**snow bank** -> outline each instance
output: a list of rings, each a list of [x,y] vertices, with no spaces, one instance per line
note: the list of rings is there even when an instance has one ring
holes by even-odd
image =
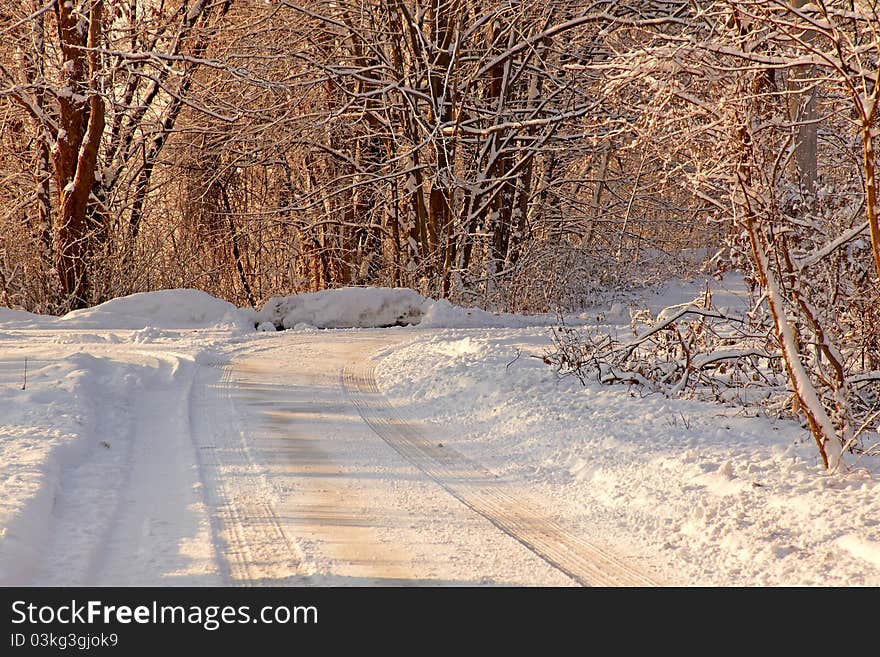
[[[193,289],[172,289],[140,293],[118,298],[90,308],[73,311],[61,317],[31,314],[27,312],[0,308],[0,326],[13,329],[35,328],[58,329],[145,330],[162,329],[193,329],[220,326],[234,327],[238,329],[251,328],[247,311],[240,310],[233,304],[201,291]]]
[[[280,328],[288,329],[303,324],[319,328],[360,328],[418,324],[432,301],[407,288],[353,288],[349,287],[318,292],[271,298],[254,317],[254,323],[260,325],[269,322]]]
[[[60,318],[59,322],[66,328],[141,329],[149,327],[171,329],[203,328],[220,324],[241,324],[241,312],[232,304],[195,289],[174,289],[140,293],[112,300],[91,308],[74,311]]]
[[[454,305],[444,299],[432,303],[425,313],[419,326],[423,328],[514,328],[541,325],[542,326],[555,323],[555,317],[548,315],[527,316],[504,313],[492,313],[476,308],[466,308]]]
[[[456,306],[445,300],[436,301],[425,297],[408,288],[360,288],[349,287],[270,299],[260,310],[252,315],[252,323],[261,330],[300,328],[376,328],[396,326],[418,326],[422,328],[472,328],[517,327],[552,324],[555,320],[553,316],[545,315],[528,317],[517,315],[487,312],[479,309]]]
[[[43,328],[132,330],[146,332],[138,340],[154,337],[158,330],[191,329],[230,325],[238,329],[267,331],[289,329],[379,328],[397,326],[417,326],[423,328],[515,328],[556,324],[556,317],[552,315],[523,316],[455,306],[448,301],[427,298],[408,288],[348,287],[268,299],[259,311],[237,308],[232,304],[195,289],[177,289],[138,293],[109,301],[94,307],[71,312],[59,318],[0,308],[0,325],[10,328]]]
[[[521,482],[569,511],[560,517],[581,517],[583,535],[600,536],[623,553],[654,555],[672,582],[722,586],[809,585],[829,586],[878,585],[880,574],[880,458],[863,456],[851,472],[826,475],[808,431],[795,421],[758,417],[750,409],[654,395],[626,386],[582,385],[572,377],[559,379],[540,357],[551,345],[548,333],[539,329],[493,329],[427,331],[406,344],[385,351],[377,367],[377,384],[400,414],[425,425],[451,447],[503,477]],[[610,332],[627,329],[605,320],[596,326]],[[663,303],[676,298],[666,293]]]
[[[47,317],[20,310],[15,310],[3,307],[0,307],[0,324],[7,326],[11,328],[17,327],[24,328],[34,328],[46,323]]]

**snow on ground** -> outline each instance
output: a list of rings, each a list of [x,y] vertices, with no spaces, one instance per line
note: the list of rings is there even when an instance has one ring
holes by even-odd
[[[549,316],[528,317],[488,312],[479,309],[454,306],[446,300],[434,300],[426,298],[408,288],[364,288],[349,287],[268,299],[260,310],[247,315],[260,330],[292,329],[303,330],[318,328],[371,328],[418,325],[423,328],[514,326],[545,324],[550,320]]]
[[[212,548],[207,537],[208,520],[198,493],[199,473],[190,471],[194,456],[175,441],[175,424],[189,420],[180,416],[198,357],[205,357],[220,341],[229,342],[242,334],[243,317],[233,305],[194,290],[173,290],[127,297],[58,318],[7,310],[0,312],[0,585],[31,583],[62,585],[100,582],[108,565],[131,554],[110,554],[116,520],[124,514],[122,506],[152,500],[154,504],[166,503],[169,515],[167,561],[146,573],[126,573],[127,583],[157,583],[165,574],[194,585],[208,565]],[[131,489],[131,479],[153,460],[169,466],[154,467],[155,476]],[[138,418],[146,414],[156,431],[137,436]],[[154,527],[136,528],[156,538]],[[125,489],[136,499],[119,499]],[[159,560],[163,555],[160,546],[153,542]],[[199,336],[196,329],[209,329]]]
[[[57,320],[60,326],[75,328],[127,329],[190,329],[227,324],[232,325],[243,325],[242,313],[231,303],[218,299],[202,291],[190,289],[178,289],[135,294],[109,301],[95,307],[71,312]]]
[[[244,345],[260,345],[256,325],[298,327],[418,324],[399,330],[405,344],[382,354],[378,369],[379,385],[404,413],[429,425],[457,450],[503,476],[527,486],[556,503],[560,515],[578,522],[583,532],[661,565],[672,583],[714,585],[880,585],[880,464],[877,459],[851,460],[852,472],[824,475],[808,432],[795,422],[769,420],[744,409],[650,395],[626,386],[581,386],[574,378],[558,379],[539,357],[549,346],[552,317],[521,317],[488,313],[426,300],[410,290],[348,290],[274,300],[259,312],[239,310],[202,292],[179,290],[136,295],[55,319],[0,308],[0,584],[159,584],[214,585],[220,583],[200,449],[189,437],[194,420],[189,399],[200,368]],[[628,331],[628,306],[638,301],[632,294],[570,319],[622,334]],[[691,301],[705,286],[701,283],[660,287],[640,299],[653,309]],[[749,307],[740,281],[711,284],[717,306]]]
[[[429,331],[407,347],[384,353],[376,375],[382,390],[405,408],[409,416],[442,431],[451,446],[501,475],[526,484],[557,502],[564,513],[579,517],[585,534],[616,541],[621,550],[659,557],[667,569],[669,581],[705,585],[880,585],[880,458],[850,459],[852,472],[825,475],[809,432],[795,422],[756,417],[754,410],[651,395],[627,386],[582,385],[572,377],[560,379],[539,358],[551,345],[546,329],[484,329]],[[645,300],[652,309],[690,301],[702,288],[698,285],[671,285],[659,288]],[[620,302],[582,314],[580,320],[595,322],[610,331],[624,333],[625,307]],[[740,282],[734,279],[714,289],[715,303],[730,308],[749,306]]]

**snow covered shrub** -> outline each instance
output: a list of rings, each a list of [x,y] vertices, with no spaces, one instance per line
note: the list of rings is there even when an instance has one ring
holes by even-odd
[[[878,347],[880,290],[874,273],[871,250],[863,237],[859,237],[866,225],[851,221],[860,208],[860,193],[845,182],[829,183],[817,189],[814,197],[779,184],[775,198],[771,190],[764,198],[769,200],[760,210],[740,236],[731,236],[728,245],[732,260],[736,260],[766,301],[755,309],[770,316],[775,324],[774,348],[784,356],[796,409],[804,413],[814,434],[832,435],[845,450],[856,452],[867,450],[874,441],[865,439],[876,431],[880,377],[878,370]]]
[[[759,402],[779,407],[781,399],[790,397],[785,388],[785,378],[779,363],[779,356],[773,348],[766,325],[759,325],[744,317],[731,316],[713,306],[709,293],[689,304],[668,307],[655,316],[645,310],[632,312],[632,339],[620,341],[597,328],[578,329],[561,324],[553,329],[554,349],[544,354],[544,360],[562,375],[575,375],[583,384],[592,378],[601,383],[622,383],[639,384],[649,390],[672,396],[685,395],[713,401],[747,403]]]
[[[608,37],[613,55],[594,67],[605,81],[604,97],[616,99],[621,111],[606,129],[629,137],[632,145],[660,167],[671,184],[690,194],[694,219],[714,220],[726,229],[731,261],[751,279],[760,295],[756,310],[768,319],[768,350],[783,362],[794,405],[805,418],[826,468],[836,468],[844,451],[864,449],[865,434],[876,434],[876,332],[869,318],[880,297],[880,245],[875,148],[880,86],[875,84],[880,52],[875,36],[876,11],[839,1],[797,7],[766,0],[699,3],[672,20],[623,21]],[[667,352],[690,365],[688,334],[664,329],[664,339],[655,341],[661,360]],[[647,380],[671,381],[682,368],[667,365]],[[612,350],[619,364],[630,366],[634,350]]]

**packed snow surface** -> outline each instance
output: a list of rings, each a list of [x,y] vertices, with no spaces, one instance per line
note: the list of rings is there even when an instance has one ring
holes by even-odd
[[[668,582],[687,585],[880,585],[880,494],[878,457],[849,458],[849,469],[825,474],[808,431],[796,421],[763,418],[750,409],[666,397],[627,386],[582,385],[573,378],[558,378],[540,358],[551,343],[552,318],[499,315],[429,300],[412,291],[351,288],[269,301],[259,312],[245,310],[191,289],[134,295],[56,319],[0,308],[0,584],[61,585],[99,584],[215,585],[224,583],[213,519],[221,506],[208,490],[226,477],[228,498],[296,506],[300,484],[273,479],[272,458],[251,447],[259,426],[256,417],[205,395],[222,382],[216,363],[285,342],[285,334],[254,331],[254,327],[408,326],[377,334],[377,383],[395,408],[465,456],[548,501],[556,517],[620,551],[653,562]],[[671,284],[650,293],[623,296],[569,319],[620,335],[628,331],[628,308],[643,305],[655,310],[691,301],[707,283]],[[339,407],[333,429],[340,449],[373,449],[371,458],[386,458],[366,433],[346,442],[357,416],[337,393],[338,373],[333,371],[303,399],[331,398]],[[307,361],[316,372],[323,366],[315,354],[370,331],[292,332],[285,369]],[[728,283],[711,282],[717,306],[748,308],[750,301],[734,278]],[[242,460],[225,468],[210,461],[219,431],[228,431]],[[395,484],[397,496],[418,507],[423,485],[404,478]],[[272,388],[283,399],[286,372],[279,363]],[[308,554],[310,541],[291,535],[296,548]],[[430,518],[436,499],[420,511]],[[319,582],[341,583],[328,575]]]

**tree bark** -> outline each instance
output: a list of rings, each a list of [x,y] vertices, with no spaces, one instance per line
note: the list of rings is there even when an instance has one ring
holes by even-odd
[[[796,124],[795,133],[796,144],[792,164],[796,178],[802,190],[811,195],[815,192],[818,174],[817,163],[818,133],[816,106],[817,102],[816,91],[809,81],[811,66],[798,66],[792,72],[801,78],[792,85],[791,108],[791,121]],[[808,0],[791,0],[791,6],[798,9],[806,5]],[[808,41],[812,41],[812,32],[808,32],[803,38]]]
[[[880,280],[880,219],[878,219],[878,202],[874,144],[871,123],[870,119],[862,128],[863,154],[863,162],[865,178],[865,190],[866,212],[871,240],[873,259],[877,276]]]
[[[54,234],[54,250],[61,289],[71,308],[80,308],[88,304],[90,294],[87,267],[90,251],[89,223],[87,219],[87,208],[94,183],[99,149],[105,122],[105,104],[96,84],[98,65],[96,50],[102,35],[103,0],[91,0],[87,20],[87,33],[84,40],[79,25],[80,19],[72,3],[60,2],[55,5],[64,64],[64,86],[58,98],[60,127],[52,153],[56,183],[59,195]]]

